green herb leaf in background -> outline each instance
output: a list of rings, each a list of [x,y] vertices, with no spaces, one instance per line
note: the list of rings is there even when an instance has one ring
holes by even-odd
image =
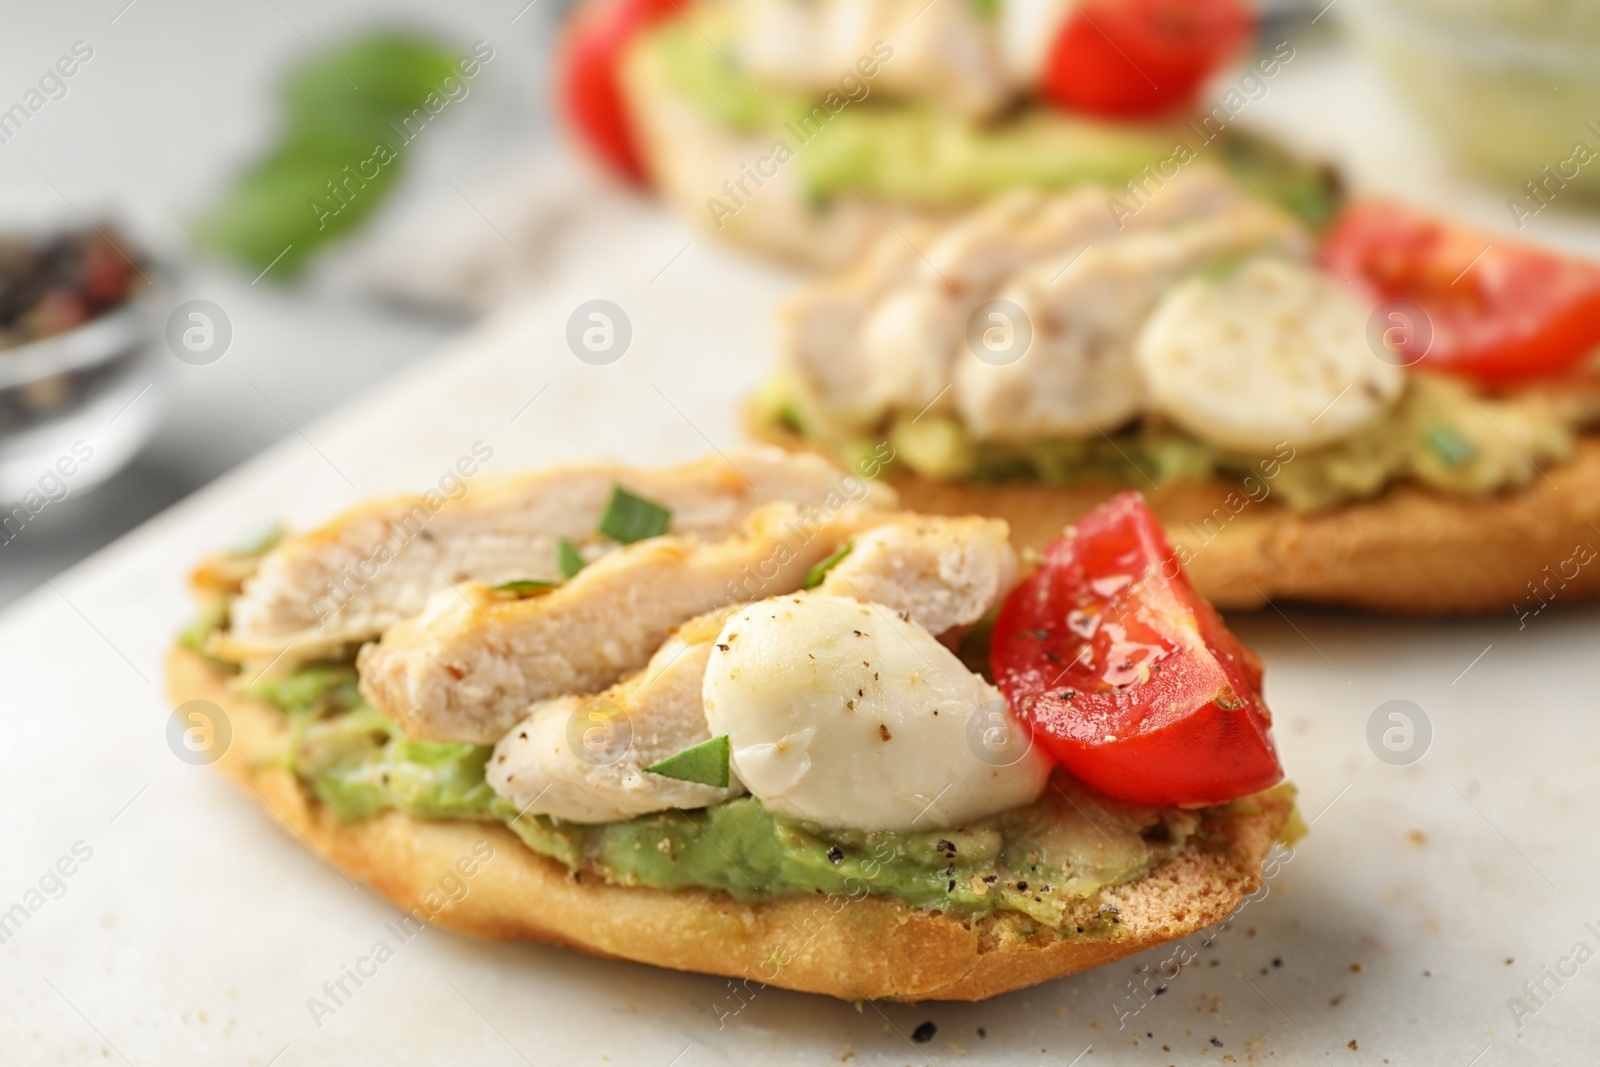
[[[1438,426],[1428,432],[1425,439],[1430,448],[1450,467],[1454,468],[1462,466],[1470,462],[1478,456],[1479,450],[1475,443],[1450,426]]]
[[[382,203],[403,171],[406,146],[449,102],[467,97],[465,65],[444,45],[422,38],[387,32],[374,35],[310,60],[291,75],[282,91],[283,122],[277,146],[243,172],[229,191],[195,223],[195,241],[202,247],[225,254],[257,272],[272,267],[274,276],[289,278],[303,268],[317,249],[356,228]]]

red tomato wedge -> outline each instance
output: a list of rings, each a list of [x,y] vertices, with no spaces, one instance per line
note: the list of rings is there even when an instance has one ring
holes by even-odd
[[[1269,733],[1271,717],[1260,695],[1262,666],[1191,586],[1152,512],[1137,493],[1125,493],[1113,498],[1045,548],[1042,566],[1006,599],[993,632],[991,661],[999,688],[1052,755],[1080,780],[1112,797],[1142,803],[1191,807],[1224,802],[1271,786],[1283,777]]]
[[[1092,114],[1116,118],[1141,118],[1166,113],[1189,103],[1205,80],[1237,51],[1253,29],[1254,16],[1243,0],[1087,0],[1074,6],[1051,49],[1039,87],[1043,96],[1058,104]]]
[[[592,151],[615,172],[642,185],[648,177],[626,105],[618,69],[623,52],[640,30],[679,9],[676,0],[581,0],[566,24],[557,53],[557,92],[566,117]]]
[[[1346,277],[1367,288],[1375,302],[1410,301],[1427,316],[1424,322],[1411,323],[1399,312],[1386,336],[1400,363],[1423,361],[1432,367],[1494,385],[1562,375],[1600,345],[1600,265],[1566,257],[1461,226],[1393,202],[1370,200],[1351,205],[1336,223],[1324,249],[1329,261]]]

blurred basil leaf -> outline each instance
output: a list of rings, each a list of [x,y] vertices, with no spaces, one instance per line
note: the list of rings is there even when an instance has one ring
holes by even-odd
[[[300,272],[317,250],[360,226],[385,199],[404,170],[406,143],[444,110],[446,79],[464,80],[455,53],[439,42],[386,31],[358,40],[323,57],[319,55],[292,72],[281,91],[284,117],[277,145],[238,176],[231,188],[195,224],[195,242],[259,272],[272,264],[274,277],[289,278]]]

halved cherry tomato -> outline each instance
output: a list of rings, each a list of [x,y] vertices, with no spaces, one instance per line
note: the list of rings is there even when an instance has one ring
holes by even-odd
[[[1040,91],[1049,100],[1084,112],[1116,118],[1141,118],[1170,111],[1189,103],[1206,78],[1235,53],[1253,29],[1254,16],[1243,0],[1087,0],[1075,6],[1053,45],[1041,79]]]
[[[1427,323],[1398,322],[1387,342],[1403,363],[1421,359],[1440,370],[1458,373],[1492,385],[1558,375],[1571,369],[1600,344],[1600,266],[1482,233],[1394,202],[1367,200],[1350,206],[1336,223],[1324,249],[1329,261],[1351,280],[1366,287],[1374,301],[1410,300],[1427,315]]]
[[[643,185],[648,177],[627,109],[617,68],[624,49],[641,29],[678,10],[680,2],[686,6],[689,0],[582,0],[567,22],[557,54],[557,91],[569,120],[595,154],[619,174]]]
[[[1262,664],[1226,627],[1212,607],[1194,591],[1152,512],[1137,493],[1115,497],[1045,548],[1042,567],[1015,590],[1001,608],[992,636],[991,661],[999,688],[1049,751],[1076,777],[1109,796],[1142,803],[1191,807],[1224,802],[1268,787],[1283,777],[1269,734],[1270,714],[1260,696]]]

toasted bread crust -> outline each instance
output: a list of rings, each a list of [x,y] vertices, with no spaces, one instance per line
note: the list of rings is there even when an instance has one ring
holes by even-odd
[[[1600,546],[1600,433],[1581,436],[1572,460],[1544,472],[1524,489],[1485,497],[1450,495],[1412,484],[1395,485],[1378,498],[1311,513],[1298,513],[1272,501],[1250,502],[1242,486],[1217,480],[1142,487],[1198,591],[1223,610],[1254,610],[1279,600],[1416,616],[1535,611],[1545,602],[1575,603],[1600,597],[1600,566],[1586,565]],[[991,516],[1007,520],[1016,546],[1040,548],[1124,486],[1090,483],[1061,486],[1026,483],[968,484],[901,475],[889,479],[905,509],[922,513]],[[812,450],[805,440],[750,416],[746,424],[754,437],[792,449]]]
[[[1100,923],[1072,941],[1026,931],[1024,918],[1008,914],[970,922],[881,898],[804,897],[745,904],[711,891],[671,891],[613,885],[574,875],[561,863],[533,852],[502,824],[418,819],[392,812],[363,821],[345,822],[309,798],[293,775],[270,761],[284,739],[284,718],[274,707],[234,691],[227,676],[193,653],[174,648],[167,659],[167,691],[174,702],[205,699],[224,709],[232,727],[232,742],[216,765],[322,856],[414,915],[461,932],[489,939],[527,939],[676,969],[717,974],[847,999],[976,1000],[1120,959],[1221,920],[1261,884],[1261,861],[1289,821],[1293,802],[1281,794],[1264,794],[1217,813],[1177,856],[1134,882],[1108,890],[1098,901],[1086,902],[1086,919],[1101,901],[1116,906],[1118,923]],[[483,859],[486,844],[493,853],[465,880],[467,892],[452,903],[439,894],[440,881],[468,856]]]

